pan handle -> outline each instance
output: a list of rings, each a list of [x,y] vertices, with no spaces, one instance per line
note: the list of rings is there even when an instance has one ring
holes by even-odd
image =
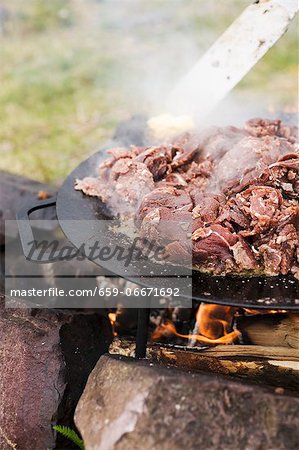
[[[35,211],[56,205],[56,196],[39,202],[34,205],[24,207],[17,213],[16,217],[19,233],[21,243],[24,255],[27,259],[33,262],[44,263],[50,263],[49,257],[50,253],[45,251],[40,258],[40,252],[37,251],[36,244],[31,226],[29,217],[31,213]],[[36,256],[39,255],[39,257]]]

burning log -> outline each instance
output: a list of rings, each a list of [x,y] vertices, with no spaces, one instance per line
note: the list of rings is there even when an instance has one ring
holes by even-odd
[[[268,384],[276,386],[284,386],[291,389],[299,389],[299,357],[298,352],[291,349],[276,347],[248,346],[238,345],[231,346],[221,345],[211,349],[205,349],[199,352],[193,351],[176,349],[172,350],[161,347],[157,349],[151,348],[149,351],[151,359],[177,367],[181,367],[195,371],[206,371],[241,378],[246,378],[259,383]]]
[[[246,378],[261,384],[266,384],[293,389],[299,389],[299,357],[297,349],[282,347],[271,347],[252,345],[219,345],[212,348],[208,347],[194,347],[192,348],[163,344],[150,343],[147,349],[147,358],[152,361],[158,362],[162,364],[195,371],[202,371],[215,373],[240,378]],[[134,356],[135,344],[131,341],[117,339],[110,346],[110,353],[130,357]]]
[[[204,371],[241,378],[246,378],[256,382],[295,389],[299,389],[299,317],[298,313],[288,313],[272,311],[261,312],[252,310],[240,310],[236,308],[202,303],[196,313],[196,324],[193,331],[185,334],[181,333],[173,322],[165,318],[159,323],[151,336],[152,342],[147,349],[147,358],[152,361],[194,371]],[[116,339],[110,349],[111,353],[132,357],[135,356],[135,343],[130,341]],[[173,345],[178,339],[187,344]],[[173,343],[162,343],[166,339]]]

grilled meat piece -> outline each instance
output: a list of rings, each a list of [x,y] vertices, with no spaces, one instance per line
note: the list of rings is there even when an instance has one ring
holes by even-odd
[[[126,157],[117,158],[109,168],[106,161],[99,171],[100,175],[99,178],[92,178],[88,177],[82,180],[76,180],[75,190],[81,190],[85,194],[99,197],[106,204],[113,214],[119,214],[127,216],[135,212],[145,195],[154,189],[154,182],[152,173],[148,169],[145,164]]]
[[[247,273],[273,275],[293,273],[295,277],[299,277],[299,155],[296,143],[297,127],[288,127],[279,120],[251,119],[243,129],[234,127],[214,128],[198,133],[186,133],[167,144],[145,148],[139,147],[112,149],[109,157],[99,168],[99,177],[77,180],[75,188],[87,194],[100,197],[110,208],[113,213],[133,218],[141,236],[164,244],[172,261],[187,261],[192,255],[195,268],[215,275]]]

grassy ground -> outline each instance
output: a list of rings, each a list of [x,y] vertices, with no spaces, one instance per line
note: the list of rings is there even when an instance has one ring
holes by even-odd
[[[0,168],[29,176],[33,178],[57,183],[86,156],[94,151],[112,134],[117,123],[129,117],[132,113],[159,110],[159,102],[164,93],[169,89],[249,2],[245,0],[227,0],[221,2],[214,0],[97,0],[2,0],[0,4]],[[298,38],[294,25],[283,39],[268,54],[238,87],[240,93],[258,92],[267,102],[279,107],[293,105],[297,92],[297,62]]]

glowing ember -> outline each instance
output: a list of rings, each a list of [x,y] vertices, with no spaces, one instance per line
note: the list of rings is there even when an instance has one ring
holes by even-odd
[[[287,311],[285,310],[261,310],[257,310],[244,308],[244,309],[242,310],[251,315],[269,314],[283,313],[287,313]]]

